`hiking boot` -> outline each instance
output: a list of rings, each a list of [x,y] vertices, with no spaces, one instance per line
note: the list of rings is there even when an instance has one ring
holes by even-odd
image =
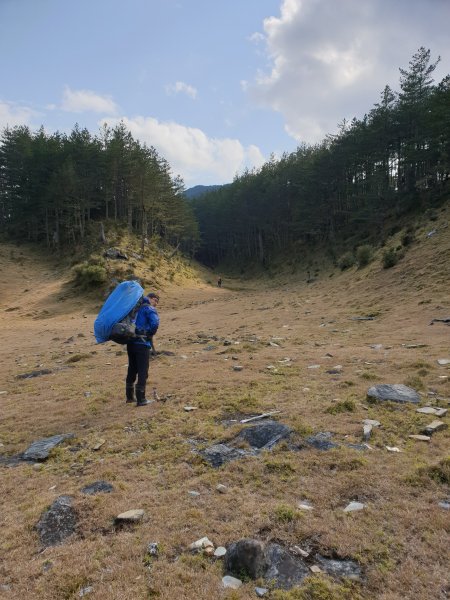
[[[145,386],[136,386],[136,391],[137,405],[138,407],[143,406],[145,406],[151,403],[151,401],[145,398],[145,394],[146,390]]]
[[[126,403],[135,403],[136,401],[136,399],[134,391],[134,385],[128,385],[127,383],[126,388]]]

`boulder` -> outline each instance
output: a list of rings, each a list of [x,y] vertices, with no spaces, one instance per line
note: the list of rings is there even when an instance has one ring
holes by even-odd
[[[22,456],[23,460],[36,461],[43,461],[47,459],[51,450],[62,442],[67,439],[73,438],[75,434],[62,434],[39,440],[32,443]]]
[[[385,401],[390,401],[402,403],[414,403],[416,404],[420,402],[420,396],[415,390],[402,384],[381,384],[370,387],[367,393],[368,397],[376,400]]]
[[[75,532],[77,521],[77,516],[75,511],[72,506],[72,498],[69,496],[61,496],[56,499],[48,510],[44,512],[36,526],[42,545],[46,547],[53,546],[61,543]]]

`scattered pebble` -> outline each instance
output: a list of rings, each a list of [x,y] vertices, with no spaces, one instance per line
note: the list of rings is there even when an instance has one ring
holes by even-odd
[[[233,368],[234,371],[241,371],[243,370],[243,366],[239,365],[234,365]]]
[[[304,558],[306,558],[309,556],[309,552],[306,551],[299,547],[300,546],[294,545],[296,546],[291,547],[290,550],[293,554],[301,556]]]
[[[214,544],[207,538],[209,537],[204,537],[190,544],[189,548],[192,550],[204,549],[208,547],[214,547]]]
[[[225,547],[221,546],[218,546],[214,552],[214,556],[217,558],[220,558],[224,556],[225,555],[227,551]]]
[[[309,511],[313,510],[313,506],[306,502],[299,502],[297,505],[298,508],[302,510]]]
[[[88,594],[92,593],[94,590],[93,586],[88,586],[81,589],[80,590],[78,594],[79,597],[83,597]]]
[[[261,598],[269,591],[268,588],[266,588],[256,587],[255,590],[256,595]]]
[[[222,578],[222,583],[225,588],[236,589],[237,589],[242,586],[242,581],[234,577],[230,576],[227,575]]]
[[[392,447],[386,446],[386,449],[391,452],[396,452],[398,453],[403,452],[397,447]]]
[[[189,489],[188,493],[190,496],[195,497],[199,497],[200,495],[200,493],[196,491],[190,490]]]
[[[429,437],[431,436],[423,435],[409,435],[408,437],[415,440],[420,441],[429,442],[431,438]]]
[[[227,486],[226,486],[222,484],[218,484],[216,487],[216,490],[220,493],[224,494],[227,493],[228,489]]]
[[[310,365],[306,368],[311,369],[316,369],[320,368],[321,365],[317,364],[313,364],[315,365]]]
[[[312,565],[309,567],[312,573],[318,574],[323,572],[321,568],[316,565]]]
[[[99,450],[105,443],[107,441],[104,439],[100,439],[96,441],[92,447],[92,450],[95,451]]]
[[[450,359],[438,359],[437,361],[439,365],[443,366],[448,365],[450,364]]]
[[[120,514],[116,518],[116,523],[136,522],[140,521],[144,517],[145,511],[141,509],[132,509]]]
[[[184,406],[184,410],[187,412],[190,412],[198,409],[198,407],[190,406]]]
[[[352,512],[362,510],[365,508],[365,505],[359,502],[351,502],[343,509],[345,513],[346,512]]]

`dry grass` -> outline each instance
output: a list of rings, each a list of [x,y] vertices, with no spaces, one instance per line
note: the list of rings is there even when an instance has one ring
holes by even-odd
[[[221,592],[222,563],[186,550],[191,542],[206,535],[217,545],[224,545],[246,536],[288,544],[305,544],[317,550],[359,560],[365,566],[365,582],[351,585],[314,575],[301,590],[272,594],[278,600],[444,598],[448,592],[448,513],[436,504],[448,495],[448,432],[437,432],[428,445],[408,438],[434,419],[415,412],[415,406],[368,404],[366,390],[376,383],[413,383],[422,393],[422,404],[448,406],[450,369],[437,365],[437,358],[449,357],[449,327],[430,320],[450,316],[448,292],[450,232],[443,227],[449,215],[446,211],[438,223],[418,230],[416,242],[397,266],[385,271],[377,258],[363,270],[352,269],[309,285],[291,278],[269,288],[262,282],[226,282],[220,290],[187,276],[175,282],[160,279],[162,327],[156,339],[158,348],[176,353],[151,361],[150,378],[160,395],[172,394],[168,402],[140,409],[125,404],[123,394],[126,356],[116,344],[95,346],[91,329],[99,303],[71,295],[59,269],[22,249],[13,249],[20,262],[12,261],[10,247],[0,247],[3,325],[1,397],[0,452],[11,455],[22,452],[34,439],[72,431],[76,437],[54,451],[48,462],[1,469],[2,494],[0,500],[2,519],[0,583],[0,597],[49,600],[78,598],[81,588],[91,585],[93,599],[255,598],[253,581],[234,592]],[[281,411],[277,418],[293,429],[293,439],[299,446],[306,435],[330,430],[341,447],[326,453],[311,449],[295,450],[286,442],[259,456],[241,459],[214,470],[191,451],[233,437],[242,426],[231,420],[272,410]],[[77,534],[67,543],[42,551],[34,528],[42,512],[60,494],[72,494],[79,519]],[[361,453],[344,444],[361,442],[362,420],[368,418],[381,421],[370,442],[373,449]],[[114,516],[133,507],[145,509],[144,521],[131,528],[115,529]],[[112,493],[85,497],[80,488],[102,478],[115,486]],[[17,381],[17,375],[47,367],[53,374]],[[353,499],[367,504],[362,512],[346,514],[341,509]],[[148,542],[159,541],[161,555],[156,560],[145,555]],[[315,510],[299,512],[297,503],[308,498]],[[352,318],[376,313],[374,321],[354,321]],[[219,494],[215,488],[220,482],[228,486],[228,494]],[[220,338],[200,343],[199,333]],[[403,453],[388,453],[385,446],[398,446]],[[342,374],[325,373],[339,363]],[[439,234],[427,239],[426,232],[437,227]],[[98,451],[92,449],[99,439],[107,440]],[[233,340],[233,346],[223,347],[222,338]],[[235,363],[245,367],[240,373],[232,370]],[[289,356],[292,366],[277,362]],[[184,405],[199,407],[187,414]]]

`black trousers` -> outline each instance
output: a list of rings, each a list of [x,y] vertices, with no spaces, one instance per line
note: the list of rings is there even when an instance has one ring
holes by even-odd
[[[126,380],[126,384],[130,386],[134,385],[137,375],[137,385],[141,387],[145,387],[148,376],[150,352],[150,348],[142,344],[127,343],[128,365],[128,370]]]

